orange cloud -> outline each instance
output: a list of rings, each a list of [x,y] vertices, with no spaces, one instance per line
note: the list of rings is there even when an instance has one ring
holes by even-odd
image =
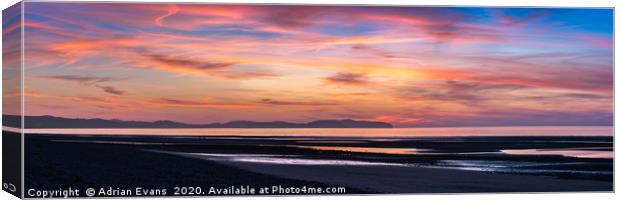
[[[228,119],[262,117],[273,119],[280,117],[294,120],[321,117],[325,118],[346,116],[405,124],[437,123],[491,115],[489,108],[501,107],[502,118],[514,114],[503,110],[520,110],[529,109],[543,111],[581,108],[588,112],[608,110],[613,82],[609,39],[592,34],[552,34],[568,29],[551,23],[536,31],[529,24],[543,16],[520,19],[500,18],[487,21],[468,20],[472,13],[440,8],[402,8],[351,6],[346,7],[257,5],[133,4],[70,4],[82,9],[57,9],[69,4],[41,4],[32,2],[39,7],[31,11],[25,25],[28,34],[26,62],[29,77],[29,91],[44,91],[46,94],[32,95],[30,99],[42,106],[69,101],[76,103],[76,111],[63,110],[78,115],[119,115],[108,111],[117,106],[128,112],[127,104],[149,109],[135,109],[135,116],[150,118],[174,115],[184,119],[199,120],[194,114],[201,112]],[[80,91],[82,96],[66,96],[62,91],[45,89],[52,78],[60,88],[72,83],[93,91]],[[132,81],[111,84],[115,80],[101,79],[111,74],[126,74]],[[18,62],[18,52],[10,52],[4,56]],[[18,25],[9,25],[3,34],[20,29]],[[215,108],[229,109],[222,113],[208,113]],[[561,102],[550,105],[548,98]],[[537,55],[522,54],[529,49]],[[42,112],[50,109],[37,106]],[[356,87],[331,87],[335,85]]]
[[[222,102],[206,101],[200,101],[180,99],[168,98],[161,98],[159,99],[155,99],[144,102],[154,105],[163,106],[177,107],[200,108],[245,108],[252,105],[241,103]]]
[[[317,102],[297,101],[286,101],[276,100],[268,98],[263,98],[265,99],[261,99],[259,103],[263,104],[279,106],[335,106],[340,104],[328,102]]]
[[[341,72],[329,77],[324,78],[327,82],[332,84],[347,85],[355,85],[359,86],[360,85],[364,85],[368,83],[367,77],[364,74],[348,73]]]

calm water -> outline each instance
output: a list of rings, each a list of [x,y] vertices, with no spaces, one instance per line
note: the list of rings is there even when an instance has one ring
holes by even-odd
[[[232,129],[228,128],[224,129],[205,128],[189,129],[25,129],[26,133],[72,134],[94,134],[117,135],[166,135],[221,136],[306,136],[329,137],[374,137],[378,138],[395,137],[422,137],[445,136],[613,136],[613,127],[609,126],[539,126],[535,127],[461,127],[439,128],[413,128],[369,129],[365,128],[353,129],[286,129],[282,128],[256,129]]]

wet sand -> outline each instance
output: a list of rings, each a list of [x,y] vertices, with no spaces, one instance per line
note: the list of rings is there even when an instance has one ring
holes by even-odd
[[[213,161],[225,165],[253,172],[289,179],[311,181],[336,186],[346,186],[379,193],[452,193],[475,192],[551,192],[574,191],[613,191],[612,184],[602,181],[576,180],[564,179],[547,176],[521,175],[494,173],[445,169],[402,166],[371,166],[349,165],[299,165],[224,161],[220,159],[202,155],[192,155],[166,152],[169,154]]]
[[[570,148],[608,148],[608,138],[542,138],[455,138],[365,141],[354,140],[338,145],[363,147],[436,149],[432,152],[450,152],[446,154],[416,155],[396,155],[309,149],[296,146],[311,141],[313,145],[334,146],[333,140],[317,138],[229,137],[112,136],[76,135],[28,135],[26,137],[26,187],[42,188],[75,187],[79,188],[94,187],[170,187],[179,185],[208,187],[212,186],[225,187],[233,185],[251,185],[257,187],[280,185],[287,186],[346,187],[347,193],[358,194],[381,193],[469,193],[492,192],[542,192],[613,191],[613,175],[594,175],[556,174],[536,175],[499,173],[407,166],[401,164],[435,165],[438,161],[458,159],[564,163],[591,163],[587,165],[563,167],[569,170],[611,171],[612,159],[574,158],[561,156],[511,155],[500,155],[498,149],[513,146],[532,148],[547,146]],[[290,156],[306,160],[345,161],[379,163],[390,163],[387,165],[362,165],[348,164],[340,165],[292,164],[260,162],[245,162],[210,158],[208,154],[228,156],[234,158],[241,154],[258,155]],[[472,152],[496,152],[489,154],[457,154]],[[559,140],[572,142],[550,142]],[[559,169],[554,164],[552,169]]]

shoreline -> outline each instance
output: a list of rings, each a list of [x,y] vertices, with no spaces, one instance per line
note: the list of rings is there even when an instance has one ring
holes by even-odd
[[[169,154],[184,157],[211,161],[221,164],[257,173],[290,179],[317,182],[328,185],[343,185],[379,193],[459,193],[482,192],[556,192],[579,191],[611,191],[613,187],[606,188],[607,183],[603,181],[575,180],[563,179],[549,176],[533,175],[523,175],[469,171],[453,169],[446,169],[389,165],[320,165],[260,163],[246,162],[224,161],[220,159],[215,159],[202,155],[192,155],[173,152],[152,151],[150,152]]]

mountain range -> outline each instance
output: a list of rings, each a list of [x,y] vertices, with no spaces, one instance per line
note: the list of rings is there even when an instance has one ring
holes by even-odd
[[[348,119],[338,120],[318,120],[306,123],[297,123],[281,121],[264,122],[248,121],[234,121],[223,123],[197,124],[189,124],[166,120],[155,121],[151,122],[139,121],[128,121],[113,119],[91,119],[67,118],[45,115],[47,116],[25,116],[25,128],[390,128],[394,127],[390,123],[371,121],[361,121]],[[20,121],[20,116],[12,115],[3,115],[3,126],[19,127]]]

